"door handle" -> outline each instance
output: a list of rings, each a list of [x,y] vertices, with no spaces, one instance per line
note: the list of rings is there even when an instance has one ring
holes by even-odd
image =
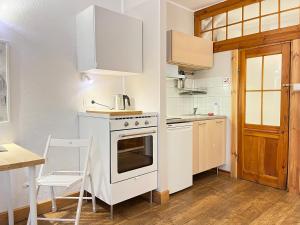
[[[131,137],[143,135],[153,134],[157,132],[156,131],[153,131],[149,132],[144,132],[131,134],[127,134],[121,135],[123,134],[119,135],[120,138]]]
[[[292,91],[295,92],[300,92],[300,83],[296,83],[292,84]]]

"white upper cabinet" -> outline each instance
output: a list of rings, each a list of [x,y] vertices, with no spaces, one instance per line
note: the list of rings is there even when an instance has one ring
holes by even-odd
[[[186,34],[173,30],[167,31],[167,62],[170,64],[174,64],[186,68],[194,70],[207,69],[213,67],[213,42],[208,40],[191,35]]]
[[[93,5],[92,5],[77,15],[76,19],[77,33],[77,56],[78,70],[81,72],[103,74],[111,74],[122,75],[142,73],[142,59],[143,61],[142,48],[143,40],[142,21],[134,18]]]

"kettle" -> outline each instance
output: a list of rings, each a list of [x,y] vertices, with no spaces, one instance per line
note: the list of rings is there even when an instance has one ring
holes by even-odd
[[[125,110],[126,108],[126,102],[127,100],[127,105],[130,106],[130,99],[127,95],[119,94],[117,95],[115,95],[115,110]]]

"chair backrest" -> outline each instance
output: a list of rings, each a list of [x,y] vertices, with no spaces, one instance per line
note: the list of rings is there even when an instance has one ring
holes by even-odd
[[[44,153],[43,157],[47,160],[48,154],[51,147],[73,148],[87,148],[87,155],[84,166],[84,171],[83,171],[85,174],[88,168],[88,164],[90,160],[90,156],[92,144],[92,137],[91,137],[87,139],[56,139],[49,135],[48,138],[44,152]],[[37,176],[41,177],[43,172],[44,167],[44,163],[40,168],[39,175]],[[62,150],[58,148],[57,150]]]
[[[49,143],[49,147],[68,147],[72,148],[83,147],[89,147],[90,141],[89,139],[57,139],[51,138]]]

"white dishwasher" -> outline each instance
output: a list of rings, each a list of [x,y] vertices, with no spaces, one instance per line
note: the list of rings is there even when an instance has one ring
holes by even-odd
[[[193,182],[192,157],[192,123],[178,123],[174,124],[167,124],[167,138],[168,160],[168,175],[169,193],[171,194],[192,186]]]

